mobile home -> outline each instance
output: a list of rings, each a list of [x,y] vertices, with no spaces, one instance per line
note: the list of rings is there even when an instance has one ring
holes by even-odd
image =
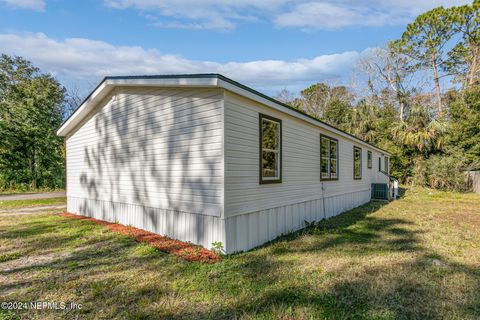
[[[388,182],[389,153],[239,83],[218,74],[106,77],[56,133],[66,139],[67,206],[68,212],[133,226],[163,235],[209,247],[215,242],[220,242],[227,253],[248,250],[284,234],[304,227],[304,223],[328,218],[365,203],[371,199],[372,184]]]

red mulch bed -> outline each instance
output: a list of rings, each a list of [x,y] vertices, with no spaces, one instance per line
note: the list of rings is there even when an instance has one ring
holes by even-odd
[[[164,252],[176,255],[188,261],[193,261],[207,263],[214,263],[220,261],[221,257],[213,252],[197,245],[176,240],[157,234],[133,227],[123,225],[116,223],[112,223],[84,216],[77,215],[69,213],[62,213],[59,215],[66,217],[79,220],[84,220],[96,223],[104,226],[114,232],[128,236],[139,242],[146,242]]]

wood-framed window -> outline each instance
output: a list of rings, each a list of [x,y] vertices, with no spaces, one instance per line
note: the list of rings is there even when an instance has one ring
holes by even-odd
[[[367,151],[367,167],[370,169],[372,169],[372,161],[373,163],[372,157],[372,153],[371,151]]]
[[[338,163],[339,159],[338,154],[338,140],[321,134],[320,137],[320,180],[324,181],[333,180],[338,180]]]
[[[354,146],[353,149],[353,168],[354,176],[353,174],[355,180],[358,180],[362,178],[362,150],[360,147]]]
[[[259,118],[259,182],[260,184],[275,183],[281,183],[282,179],[282,120],[260,113]]]
[[[389,174],[389,159],[386,155],[384,158],[384,167],[385,167],[384,171],[388,174]]]

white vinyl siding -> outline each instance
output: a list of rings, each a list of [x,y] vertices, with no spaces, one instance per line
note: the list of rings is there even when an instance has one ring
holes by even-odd
[[[353,180],[353,140],[348,140],[340,136],[296,118],[271,109],[263,105],[230,92],[226,92],[225,113],[225,216],[228,217],[314,199],[319,199],[323,197],[350,193],[355,191],[370,190],[372,179],[377,177],[369,175],[361,180]],[[259,129],[258,122],[259,112],[282,120],[282,152],[283,156],[282,165],[282,184],[258,185],[259,166],[258,159],[259,155],[258,140]],[[320,133],[338,139],[338,181],[320,181]],[[362,161],[363,171],[366,171],[367,161]],[[379,155],[374,150],[372,154]]]
[[[89,118],[67,138],[67,196],[82,199],[98,200],[214,216],[221,216],[223,208],[223,96],[221,89],[141,88],[118,88],[101,103]]]

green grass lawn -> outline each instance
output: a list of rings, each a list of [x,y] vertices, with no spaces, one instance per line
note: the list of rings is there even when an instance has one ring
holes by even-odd
[[[162,253],[148,246],[108,231],[103,227],[89,222],[48,214],[1,217],[0,222],[0,301],[71,301],[82,304],[82,310],[68,311],[26,310],[19,312],[0,311],[0,319],[12,317],[42,319],[58,318],[185,319],[198,318],[281,319],[480,319],[480,195],[441,192],[417,189],[407,191],[403,199],[390,203],[373,202],[250,252],[230,256],[213,265],[187,262],[178,257]]]

